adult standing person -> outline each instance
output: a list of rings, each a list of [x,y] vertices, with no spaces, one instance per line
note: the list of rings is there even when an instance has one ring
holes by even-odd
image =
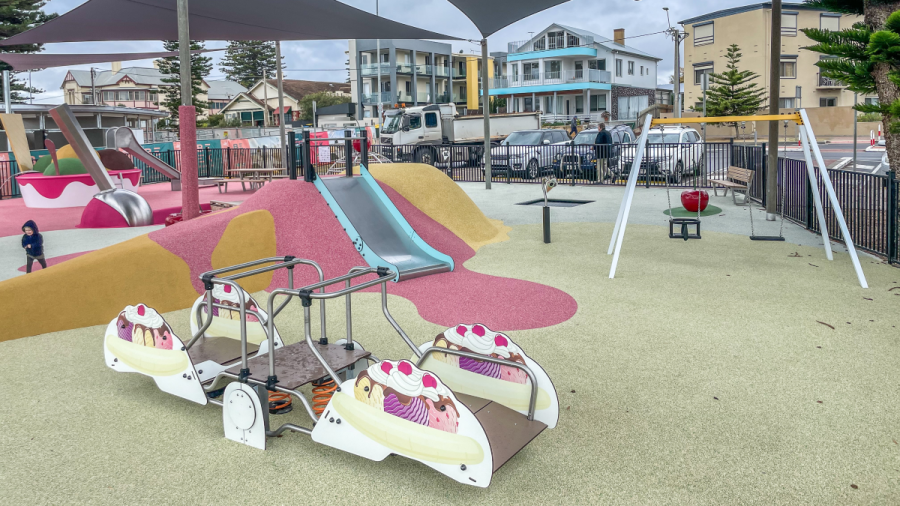
[[[605,180],[608,176],[609,170],[608,165],[608,161],[611,156],[612,146],[612,136],[606,128],[606,124],[601,122],[598,127],[598,132],[595,141],[596,168],[597,172],[597,180]]]

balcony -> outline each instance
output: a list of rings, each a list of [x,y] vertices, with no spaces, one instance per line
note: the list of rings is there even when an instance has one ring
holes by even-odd
[[[464,67],[462,70],[458,69],[453,69],[453,77],[454,79],[459,78],[465,78],[467,74],[466,70]]]
[[[508,43],[508,54],[555,50],[571,48],[584,47],[592,48],[594,43],[594,38],[589,36],[576,36],[570,33],[567,37],[563,35],[548,36],[533,40],[516,41]]]
[[[822,76],[821,74],[817,74],[817,88],[843,88],[846,86],[839,81],[826,77]]]
[[[431,75],[433,71],[433,66],[431,65],[421,64],[422,65],[416,65],[415,67],[417,76],[418,75]]]
[[[391,92],[383,92],[381,93],[362,94],[362,99],[363,105],[375,105],[379,103],[379,94],[380,96],[381,103],[391,103]]]
[[[438,77],[449,77],[451,68],[440,66],[435,66],[434,69],[434,75]]]
[[[396,98],[395,103],[405,103],[409,104],[413,102],[411,94],[404,92],[397,92],[395,96]]]
[[[467,102],[467,96],[463,94],[453,94],[453,102],[456,103],[462,103]]]
[[[450,102],[451,100],[450,94],[446,92],[440,94],[435,97],[435,102],[433,103],[441,104],[445,104]]]
[[[396,65],[396,71],[397,73],[406,74],[411,74],[412,72],[412,65],[408,63],[402,63]]]
[[[496,78],[491,80],[491,88],[496,89],[519,88],[523,87],[544,86],[563,85],[585,83],[611,83],[611,74],[607,71],[589,69],[587,70],[571,70],[539,73],[535,72],[515,77]]]
[[[361,65],[361,75],[365,77],[372,76],[377,76],[379,72],[379,66],[380,68],[380,74],[389,74],[391,67],[389,63],[383,63],[379,64],[375,64],[369,64]]]

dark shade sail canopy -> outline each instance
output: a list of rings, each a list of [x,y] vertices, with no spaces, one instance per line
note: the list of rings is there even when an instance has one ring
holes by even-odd
[[[513,23],[525,18],[531,15],[549,8],[570,1],[568,0],[514,0],[510,1],[496,0],[448,0],[468,17],[476,26],[485,38]]]
[[[119,62],[170,57],[179,57],[179,52],[149,52],[145,53],[117,53],[95,54],[50,54],[36,53],[32,54],[24,53],[0,53],[0,60],[8,64],[16,71],[25,71],[68,66],[100,63]],[[226,50],[222,49],[193,50],[194,54]]]
[[[417,28],[380,17],[333,0],[189,0],[189,26],[191,40],[265,40],[269,41],[308,40],[371,39],[380,38],[457,40],[461,39]],[[178,40],[176,0],[89,0],[78,7],[44,24],[0,42],[0,46],[66,42],[134,40]],[[535,0],[523,0],[527,5]]]

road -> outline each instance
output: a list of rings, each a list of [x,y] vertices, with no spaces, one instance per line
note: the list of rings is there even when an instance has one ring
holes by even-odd
[[[847,143],[836,143],[820,144],[820,149],[824,160],[829,169],[846,163],[842,170],[854,171],[863,173],[884,175],[887,171],[882,162],[883,151],[868,152],[864,150],[868,147],[868,143],[858,143],[857,166],[853,166],[852,160],[853,154],[853,145],[851,141]],[[803,151],[787,151],[786,156],[791,159],[804,160]],[[778,156],[785,156],[781,150]]]

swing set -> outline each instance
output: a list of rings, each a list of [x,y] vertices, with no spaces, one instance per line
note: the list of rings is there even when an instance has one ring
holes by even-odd
[[[689,123],[719,123],[749,121],[794,121],[799,127],[801,145],[803,150],[809,183],[821,229],[823,244],[828,260],[834,260],[822,202],[816,183],[817,179],[813,159],[813,155],[818,166],[819,174],[832,207],[861,287],[869,288],[839,202],[817,143],[805,109],[801,109],[795,113],[774,115],[740,116],[654,119],[649,114],[645,118],[626,185],[626,191],[621,203],[608,251],[613,257],[609,275],[610,280],[614,278],[638,177],[645,151],[649,132],[652,127],[658,125]],[[691,224],[696,224],[697,230],[696,237],[687,234],[687,223],[682,223],[673,217],[670,221],[670,237],[679,235],[671,233],[674,225],[680,225],[682,229],[682,237],[693,238],[699,238],[699,212],[697,219],[691,218]],[[756,240],[778,240],[783,236],[755,236],[755,230],[751,230],[751,239]],[[782,189],[782,231],[784,219],[784,193]],[[751,229],[753,228],[751,208]]]

